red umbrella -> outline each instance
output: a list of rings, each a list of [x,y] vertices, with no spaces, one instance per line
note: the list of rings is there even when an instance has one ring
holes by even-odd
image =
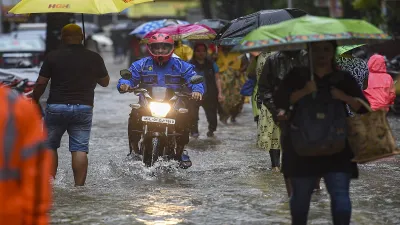
[[[157,33],[165,33],[170,35],[175,40],[180,40],[184,39],[189,40],[211,40],[215,38],[216,34],[216,32],[212,29],[205,25],[201,24],[189,24],[187,25],[176,25],[160,28],[152,31],[146,35],[143,39],[143,41],[147,41],[151,36]]]

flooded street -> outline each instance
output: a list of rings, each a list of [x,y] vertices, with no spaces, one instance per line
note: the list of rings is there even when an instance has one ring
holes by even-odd
[[[59,170],[54,185],[54,204],[52,212],[52,224],[144,224],[148,225],[163,224],[247,224],[290,224],[290,216],[287,196],[282,175],[269,170],[270,164],[268,152],[255,148],[256,136],[256,125],[253,121],[250,105],[247,104],[236,125],[225,125],[220,124],[214,138],[206,138],[207,122],[201,108],[200,131],[201,135],[199,139],[191,141],[187,147],[193,166],[187,170],[177,169],[173,162],[158,165],[154,168],[143,167],[140,162],[135,162],[126,157],[128,152],[127,131],[127,121],[130,111],[129,104],[137,101],[133,94],[119,94],[116,87],[120,69],[124,69],[126,65],[112,65],[112,59],[105,53],[105,61],[112,80],[108,88],[98,87],[96,91],[93,125],[90,142],[89,169],[85,187],[75,188],[73,184],[73,177],[67,135],[64,136],[59,152]],[[389,224],[400,224],[400,157],[386,159],[360,166],[360,179],[352,181],[351,192],[353,207],[352,224],[378,225]],[[313,196],[309,224],[331,224],[329,197],[323,184],[323,190]],[[391,118],[390,122],[398,140],[400,140],[400,118]]]

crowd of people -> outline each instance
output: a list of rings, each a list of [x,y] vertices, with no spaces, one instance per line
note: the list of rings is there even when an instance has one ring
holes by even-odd
[[[242,89],[246,87],[251,89],[254,117],[257,124],[257,147],[270,152],[271,169],[283,173],[290,201],[292,224],[306,225],[312,193],[323,178],[331,198],[333,221],[335,225],[351,224],[350,180],[358,177],[357,164],[351,161],[353,154],[347,143],[336,148],[332,155],[305,156],[294,143],[299,136],[292,129],[293,123],[303,129],[313,129],[314,124],[303,124],[307,121],[306,114],[318,106],[310,106],[313,93],[321,93],[334,112],[345,117],[367,112],[356,99],[361,99],[370,104],[373,110],[383,109],[388,111],[395,98],[394,80],[387,74],[384,56],[373,55],[368,62],[352,57],[351,52],[337,57],[336,52],[337,45],[335,41],[313,43],[311,47],[312,57],[305,51],[256,52],[249,54],[234,53],[226,46],[217,47],[203,43],[195,43],[192,47],[174,41],[166,34],[156,34],[148,44],[150,56],[134,62],[129,69],[133,74],[130,80],[120,79],[117,88],[123,94],[141,82],[152,82],[149,71],[163,77],[166,69],[173,76],[176,71],[186,82],[196,74],[204,76],[203,84],[191,85],[192,98],[189,109],[189,133],[178,144],[181,151],[176,160],[185,162],[186,158],[181,157],[183,146],[189,142],[189,134],[195,138],[199,136],[198,122],[200,105],[204,108],[208,125],[207,137],[213,137],[217,129],[218,119],[224,124],[236,122],[245,102]],[[82,44],[83,37],[81,28],[73,23],[62,28],[63,47],[48,54],[41,69],[33,95],[33,101],[38,102],[51,78],[50,94],[45,111],[44,121],[46,126],[42,127],[38,109],[26,100],[14,95],[5,88],[0,88],[0,105],[8,110],[0,111],[3,143],[0,176],[1,198],[11,211],[0,211],[0,220],[6,224],[34,223],[47,225],[51,196],[50,176],[55,178],[57,170],[57,152],[63,135],[67,130],[69,137],[69,148],[72,158],[72,167],[76,186],[84,186],[88,167],[89,141],[92,123],[94,91],[97,84],[107,88],[110,79],[103,60],[100,55],[84,48]],[[138,116],[133,112],[130,119],[134,127]],[[22,115],[28,112],[32,115],[27,122]],[[151,84],[162,85],[162,77]],[[250,80],[256,81],[251,86],[245,86]],[[312,70],[314,79],[309,79]],[[310,69],[309,60],[314,61]]]

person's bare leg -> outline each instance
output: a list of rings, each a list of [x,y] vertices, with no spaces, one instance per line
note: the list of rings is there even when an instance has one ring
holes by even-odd
[[[319,177],[317,180],[316,185],[314,189],[314,190],[319,191],[317,190],[322,190],[321,186],[320,185],[320,184],[322,177]]]
[[[72,167],[74,176],[75,186],[84,186],[87,174],[88,164],[88,159],[87,154],[86,152],[74,151],[76,152],[71,152],[72,156]]]
[[[53,160],[53,166],[52,175],[55,180],[55,178],[57,173],[58,165],[58,155],[57,150],[52,150]]]

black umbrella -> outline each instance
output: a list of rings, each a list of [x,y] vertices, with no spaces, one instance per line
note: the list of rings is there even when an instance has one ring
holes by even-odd
[[[289,8],[285,9],[269,10],[264,10],[238,18],[233,20],[220,30],[215,39],[216,42],[221,45],[235,45],[239,44],[242,38],[255,29],[259,28],[260,26],[274,24],[287,20],[303,16],[307,14],[305,11],[299,9],[293,8]]]
[[[214,31],[219,32],[221,28],[222,28],[230,22],[231,21],[219,19],[204,19],[195,23],[197,24],[202,24],[207,26],[214,30]]]

